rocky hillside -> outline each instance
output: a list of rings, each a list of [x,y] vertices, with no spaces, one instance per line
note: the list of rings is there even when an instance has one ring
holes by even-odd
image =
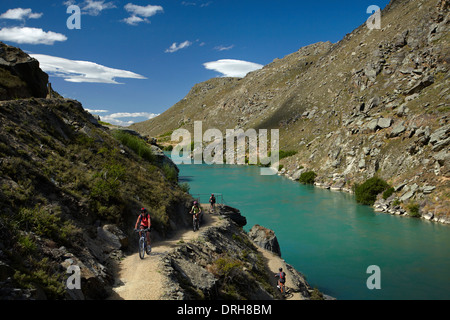
[[[151,211],[155,238],[163,238],[174,230],[188,226],[190,222],[185,213],[193,198],[179,188],[177,167],[156,148],[128,132],[112,131],[104,127],[75,100],[56,98],[46,99],[48,76],[39,69],[39,64],[19,49],[0,44],[0,120],[0,299],[100,299],[108,297],[113,284],[115,263],[130,248],[129,243],[136,238],[132,230],[141,206]],[[70,266],[81,267],[81,290],[67,290],[66,283]]]
[[[0,206],[0,298],[83,298],[100,299],[108,296],[110,286],[114,283],[113,274],[115,260],[120,259],[128,248],[128,242],[136,238],[132,232],[140,207],[146,207],[151,212],[155,230],[155,238],[164,237],[172,231],[187,225],[186,210],[192,198],[178,187],[176,170],[160,163],[156,157],[144,159],[120,141],[83,109],[78,101],[66,100],[30,98],[31,99],[0,102]],[[82,292],[66,291],[65,281],[67,277],[66,270],[71,264],[81,267],[81,277]]]
[[[317,175],[315,184],[339,190],[351,190],[355,183],[361,183],[375,175],[387,181],[396,190],[392,198],[381,206],[385,211],[406,212],[410,206],[419,207],[419,213],[437,221],[446,221],[450,212],[450,152],[449,64],[450,60],[449,0],[393,0],[382,12],[382,30],[369,30],[364,24],[335,44],[326,42],[309,45],[242,78],[216,78],[194,86],[186,97],[159,117],[133,126],[139,132],[156,137],[161,143],[168,140],[172,131],[180,127],[192,130],[194,121],[203,121],[203,131],[213,127],[222,130],[235,128],[280,129],[280,148],[297,154],[282,160],[283,173],[297,180],[303,171],[314,171]]]

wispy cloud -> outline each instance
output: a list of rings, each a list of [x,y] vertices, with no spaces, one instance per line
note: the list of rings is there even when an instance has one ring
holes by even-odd
[[[84,109],[87,111],[92,114],[102,113],[106,113],[110,111],[109,110],[97,109]]]
[[[0,40],[4,41],[8,41],[20,44],[31,44],[36,45],[40,44],[49,45],[53,45],[57,41],[63,42],[67,40],[66,36],[62,34],[49,31],[47,32],[39,28],[19,27],[15,27],[9,28],[5,27],[5,28],[0,29]]]
[[[78,4],[75,0],[68,0],[64,2],[64,5],[68,6],[77,4],[81,9],[83,14],[85,14],[93,16],[97,16],[104,10],[116,8],[116,7],[113,2],[106,2],[103,0],[85,0],[85,1]]]
[[[213,1],[204,2],[198,3],[200,2],[187,1],[183,1],[180,3],[184,6],[198,6],[202,8],[204,7],[208,7],[212,2]]]
[[[88,14],[89,15],[96,16],[100,14],[103,11],[107,9],[112,9],[117,7],[111,2],[100,1],[86,0],[84,4],[84,6],[82,10]]]
[[[225,46],[222,45],[214,47],[214,50],[221,51],[227,51],[233,49],[235,45]]]
[[[175,42],[167,49],[164,51],[167,53],[173,53],[177,51],[188,47],[192,45],[192,42],[188,41],[184,41],[183,43],[178,44]]]
[[[205,63],[203,64],[206,69],[216,71],[220,73],[226,77],[245,77],[248,73],[262,68],[264,66],[259,64],[240,60],[226,59]]]
[[[8,10],[4,13],[0,15],[0,19],[18,20],[33,19],[38,19],[42,17],[43,13],[34,13],[33,14],[32,9],[28,8],[26,9],[20,8],[16,8],[14,9],[10,9]]]
[[[136,25],[142,22],[150,23],[149,22],[148,18],[155,15],[160,12],[164,12],[164,11],[163,7],[159,6],[149,5],[145,6],[141,6],[130,3],[129,3],[124,6],[125,10],[131,14],[131,16],[123,20],[126,23],[130,25]]]
[[[100,116],[101,120],[108,123],[121,126],[128,126],[138,121],[135,120],[141,120],[143,121],[151,119],[157,117],[159,114],[150,113],[146,112],[142,112],[130,113],[125,112],[121,113],[115,113],[108,115]]]
[[[129,71],[111,68],[92,62],[71,60],[63,58],[39,54],[30,54],[32,57],[37,59],[40,63],[41,69],[50,74],[56,77],[61,77],[65,79],[65,81],[77,83],[94,83],[121,84],[114,79],[118,78],[147,79],[143,76]]]

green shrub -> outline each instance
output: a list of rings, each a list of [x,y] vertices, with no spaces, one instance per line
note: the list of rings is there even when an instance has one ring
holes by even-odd
[[[311,300],[324,300],[323,294],[316,288],[314,288],[313,292],[311,294]]]
[[[310,171],[302,173],[299,179],[299,182],[305,184],[314,184],[315,180],[315,179],[317,176],[317,174],[316,173],[312,171]]]
[[[298,152],[293,150],[289,150],[285,151],[284,150],[280,150],[279,153],[279,157],[280,161],[282,159],[296,155]]]
[[[179,186],[182,191],[186,193],[189,193],[190,189],[190,185],[186,182],[184,183],[180,183]]]
[[[19,228],[33,232],[40,236],[45,236],[55,240],[59,240],[64,242],[69,240],[69,239],[75,232],[75,227],[68,222],[63,222],[60,217],[60,211],[51,212],[41,207],[37,206],[32,209],[26,208],[20,209],[16,218]],[[32,251],[33,247],[31,240],[23,237],[18,239],[19,244],[25,251],[30,250]]]
[[[419,205],[416,203],[411,203],[408,207],[409,212],[407,213],[412,217],[419,217],[421,216],[419,211]]]
[[[375,203],[377,195],[381,193],[386,190],[389,186],[386,181],[377,177],[374,177],[369,179],[360,185],[356,185],[355,190],[356,202],[366,205],[372,205]]]
[[[292,150],[283,151],[285,150],[279,150],[279,160],[296,155],[299,152]],[[273,152],[269,151],[268,157],[271,157],[272,153]]]
[[[171,182],[176,182],[178,179],[178,174],[175,168],[167,164],[164,164],[162,169],[167,179]]]
[[[113,136],[123,144],[132,150],[138,155],[142,158],[152,163],[154,162],[155,158],[151,149],[151,148],[143,139],[120,130],[118,130],[113,132]]]
[[[125,175],[126,169],[121,165],[116,163],[112,163],[107,165],[99,172],[94,175],[95,181],[91,193],[92,197],[104,200],[105,202],[109,202],[111,198],[117,197],[117,192]]]
[[[396,190],[392,187],[391,187],[387,189],[383,192],[383,199],[385,200],[389,198],[394,192]]]
[[[33,239],[28,235],[24,235],[26,236],[20,236],[18,239],[17,243],[19,246],[21,253],[30,254],[28,253],[33,253],[37,248],[37,246]]]

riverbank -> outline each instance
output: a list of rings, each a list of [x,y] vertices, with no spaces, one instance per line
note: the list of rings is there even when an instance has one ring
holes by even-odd
[[[416,183],[409,185],[405,183],[394,187],[394,194],[384,200],[380,193],[372,208],[376,212],[403,217],[419,218],[426,221],[450,225],[450,216],[446,215],[436,215],[436,208],[432,211],[427,210],[425,201],[422,205],[417,205],[417,212],[411,213],[403,202],[408,200],[416,195],[418,199],[423,199],[423,195],[429,195],[435,188],[428,186],[419,187]],[[329,190],[333,192],[344,192],[350,194],[355,194],[350,186],[354,183],[347,181],[344,176],[335,173],[331,178],[320,177],[315,181],[313,185],[318,188]],[[291,170],[281,169],[278,173],[279,176],[284,177],[293,181],[298,181],[302,172],[306,172],[306,169],[296,166],[296,170]]]

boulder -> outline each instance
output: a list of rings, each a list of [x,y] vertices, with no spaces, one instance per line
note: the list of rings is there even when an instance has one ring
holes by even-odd
[[[380,118],[377,123],[378,127],[379,127],[383,129],[388,128],[392,125],[392,119],[390,118]]]
[[[433,84],[434,82],[434,77],[430,75],[426,77],[414,85],[408,90],[404,93],[408,96],[411,95],[418,93],[424,89],[425,88]]]
[[[17,48],[12,47],[0,42],[0,76],[2,79],[0,86],[0,100],[13,100],[19,98],[29,98],[33,97],[38,98],[46,98],[49,91],[48,86],[48,75],[39,68],[39,63],[36,59],[32,58],[21,50]]]
[[[185,259],[174,259],[172,262],[172,266],[184,279],[184,281],[188,282],[190,286],[192,286],[203,292],[204,296],[210,299],[215,299],[217,290],[216,285],[216,279],[213,274],[212,274],[197,264],[192,262]]]
[[[406,127],[402,124],[404,123],[400,123],[392,129],[391,133],[389,135],[390,138],[394,138],[400,136],[402,134],[406,131]]]
[[[241,212],[237,209],[224,205],[222,206],[218,206],[219,214],[231,220],[241,227],[245,226],[247,223],[246,217],[241,215]]]
[[[260,247],[276,254],[281,257],[281,250],[277,238],[275,234],[272,230],[266,228],[259,225],[253,226],[248,235],[249,235],[250,239],[254,242]]]
[[[449,136],[450,132],[450,124],[449,124],[439,128],[432,133],[430,137],[430,141],[429,142],[434,145],[441,141],[446,139]]]

